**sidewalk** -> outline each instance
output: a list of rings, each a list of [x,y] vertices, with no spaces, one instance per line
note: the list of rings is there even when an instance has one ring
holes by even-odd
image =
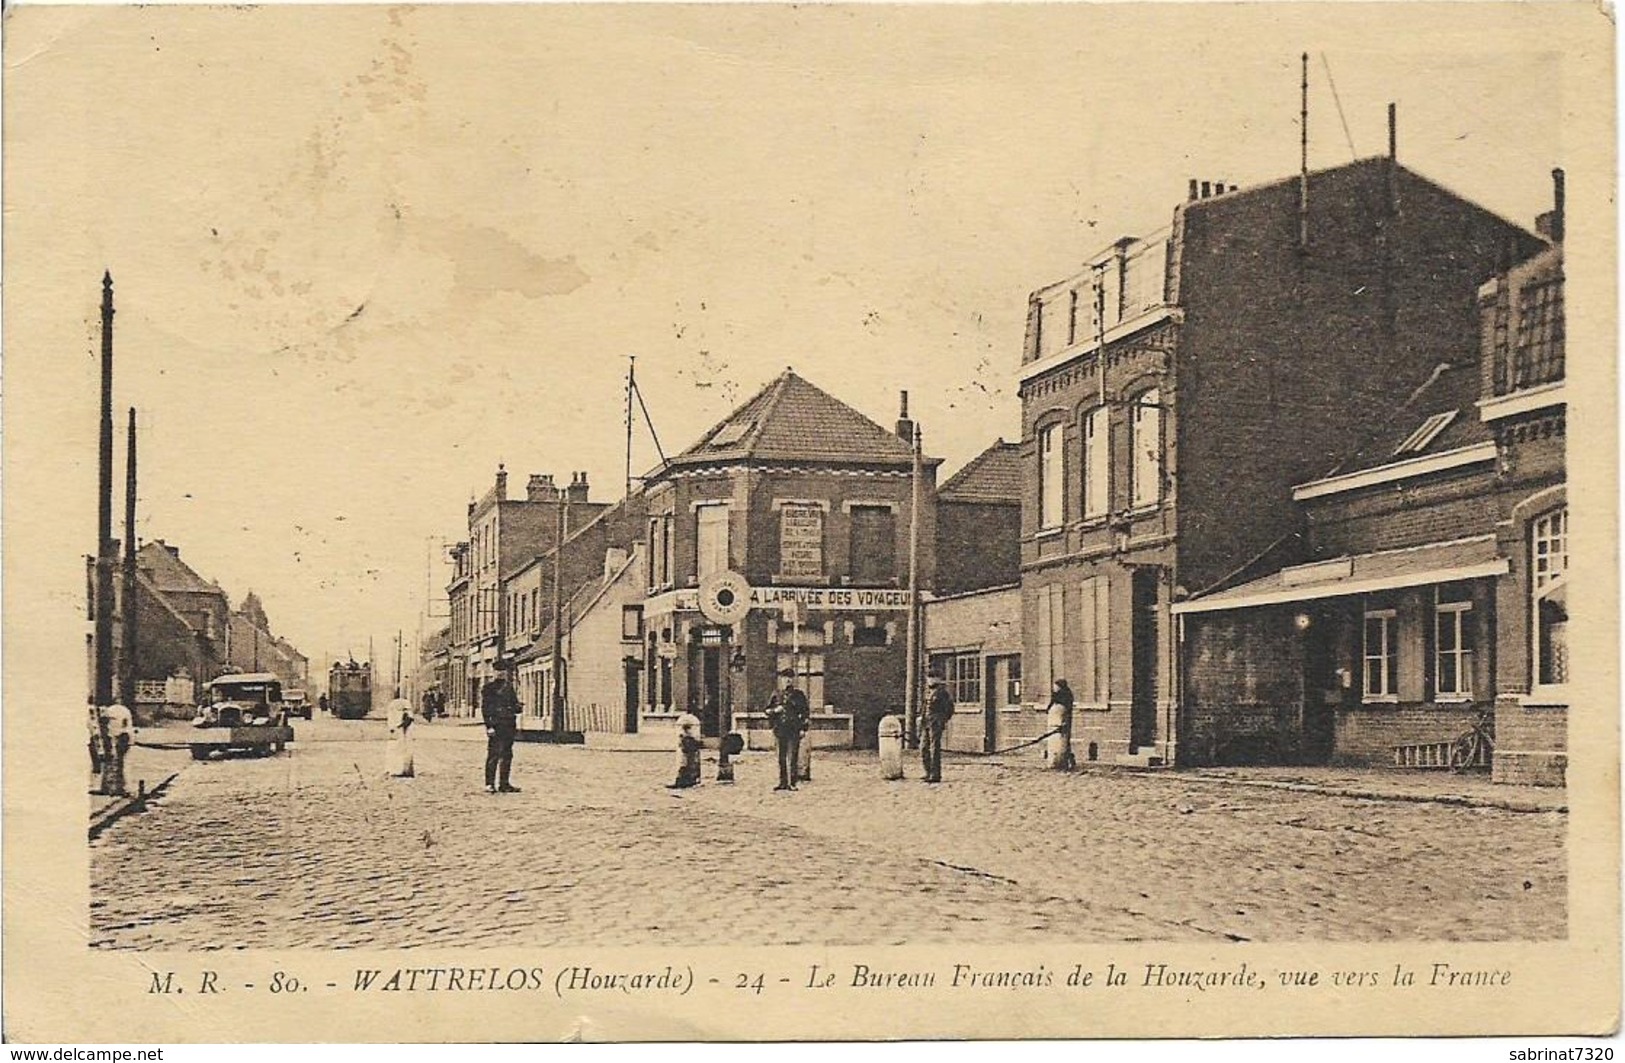
[[[96,792],[100,782],[99,774],[89,772],[88,753],[84,754],[88,781],[90,822],[93,828],[104,826],[123,813],[144,787],[148,795],[161,788],[190,762],[190,752],[185,743],[187,726],[184,722],[167,721],[163,724],[139,728],[125,760],[125,778],[128,796],[103,795]]]

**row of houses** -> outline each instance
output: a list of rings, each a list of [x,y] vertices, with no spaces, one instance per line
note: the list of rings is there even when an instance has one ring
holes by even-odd
[[[289,689],[308,687],[309,660],[292,643],[274,633],[259,598],[250,590],[235,608],[219,583],[205,578],[182,560],[179,547],[160,539],[141,544],[135,552],[136,569],[134,610],[126,599],[123,580],[115,580],[114,627],[117,674],[125,674],[127,652],[136,696],[135,712],[148,720],[170,712],[187,716],[203,694],[202,685],[220,674],[236,672],[271,672]],[[93,560],[87,560],[89,614],[94,622]],[[87,668],[94,668],[92,639],[87,634]],[[133,653],[129,653],[129,628],[133,627]]]
[[[1440,764],[1456,738],[1493,718],[1496,780],[1561,785],[1566,764],[1568,519],[1564,483],[1563,184],[1554,171],[1554,206],[1530,233],[1383,157],[1251,189],[1192,190],[1161,233],[1116,241],[1077,273],[1032,293],[1021,369],[1023,515],[1019,586],[932,605],[958,630],[956,747],[981,750],[1041,730],[1035,711],[1054,680],[1066,677],[1078,700],[1074,737],[1081,759],[1134,764]],[[1016,696],[1004,680],[1017,641],[1030,696]]]
[[[548,475],[531,475],[524,498],[508,499],[507,472],[499,468],[491,488],[468,508],[469,538],[451,549],[450,625],[432,641],[424,665],[452,714],[472,714],[499,661],[511,661],[528,726],[648,736],[662,742],[684,711],[699,716],[703,735],[765,732],[763,709],[786,674],[793,673],[813,705],[816,742],[872,747],[881,715],[901,711],[904,697],[910,541],[920,588],[963,591],[1016,580],[1020,511],[1014,446],[999,442],[939,490],[935,480],[940,459],[915,455],[915,426],[907,415],[905,394],[897,424],[890,430],[788,369],[613,505],[591,502],[585,473],[560,490]],[[750,607],[732,623],[713,620],[700,599],[717,578],[727,576]]]
[[[1050,688],[1064,677],[1078,700],[1073,736],[1080,759],[1111,764],[1432,763],[1481,719],[1494,718],[1496,780],[1561,784],[1566,760],[1567,676],[1562,177],[1554,172],[1554,207],[1528,232],[1400,165],[1391,154],[1252,188],[1193,184],[1164,229],[1115,241],[1068,276],[1032,292],[1020,365],[1021,441],[996,443],[938,487],[939,460],[917,455],[905,404],[892,431],[787,370],[614,506],[591,502],[583,473],[564,489],[532,476],[523,500],[508,500],[505,473],[469,511],[469,538],[453,550],[452,619],[428,662],[454,711],[471,712],[498,659],[515,660],[528,716],[586,731],[664,732],[680,711],[699,715],[706,735],[760,727],[760,710],[782,674],[793,672],[812,696],[817,741],[871,745],[879,716],[903,705],[911,534],[917,537],[923,662],[949,685],[959,708],[947,741],[959,751],[994,752],[1042,733]],[[701,598],[727,572],[750,605],[738,622],[717,623]]]

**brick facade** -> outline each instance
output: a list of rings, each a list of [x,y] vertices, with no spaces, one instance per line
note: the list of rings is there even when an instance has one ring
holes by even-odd
[[[1113,244],[1084,274],[1033,293],[1022,375],[1024,494],[1022,538],[1023,623],[1028,690],[1037,701],[1055,676],[1093,672],[1098,691],[1079,700],[1074,744],[1110,761],[1124,755],[1180,759],[1177,645],[1169,611],[1176,599],[1225,583],[1304,531],[1291,489],[1343,459],[1446,358],[1472,356],[1477,332],[1471,293],[1512,251],[1522,258],[1540,246],[1533,236],[1384,159],[1371,159],[1309,176],[1308,245],[1298,245],[1298,183],[1287,181],[1182,204],[1165,234]],[[1054,445],[1061,469],[1046,482],[1046,447]],[[1088,330],[1077,325],[1096,292],[1101,293]],[[1090,471],[1106,473],[1105,490],[1090,494]],[[1110,456],[1091,465],[1084,438]],[[1108,603],[1085,618],[1083,596]],[[1062,342],[1052,335],[1069,313],[1072,327]],[[1284,714],[1283,707],[1259,702],[1257,711]]]

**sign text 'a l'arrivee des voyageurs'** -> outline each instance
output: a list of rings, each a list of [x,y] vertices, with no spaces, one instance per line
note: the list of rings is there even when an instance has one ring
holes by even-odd
[[[748,593],[750,608],[780,612],[787,605],[796,604],[810,610],[845,611],[900,611],[908,608],[909,593],[906,589],[888,588],[850,588],[751,586]],[[697,589],[682,589],[649,599],[645,604],[645,614],[652,615],[682,611],[697,611],[699,607],[699,593]]]

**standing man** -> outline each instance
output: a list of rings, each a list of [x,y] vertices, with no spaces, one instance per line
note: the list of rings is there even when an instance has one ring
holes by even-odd
[[[519,711],[517,695],[507,677],[507,673],[511,666],[506,662],[498,662],[496,677],[485,685],[481,696],[482,714],[488,738],[487,758],[485,764],[485,788],[488,793],[518,793],[520,789],[509,784],[510,772]]]
[[[931,695],[926,709],[924,734],[922,738],[922,756],[926,783],[937,783],[941,781],[941,765],[943,736],[955,712],[954,698],[940,677],[933,677]]]
[[[795,685],[792,673],[783,673],[787,676],[783,691],[767,706],[766,715],[775,737],[778,755],[779,783],[775,790],[796,790],[800,743],[810,721],[810,707],[806,697]]]

